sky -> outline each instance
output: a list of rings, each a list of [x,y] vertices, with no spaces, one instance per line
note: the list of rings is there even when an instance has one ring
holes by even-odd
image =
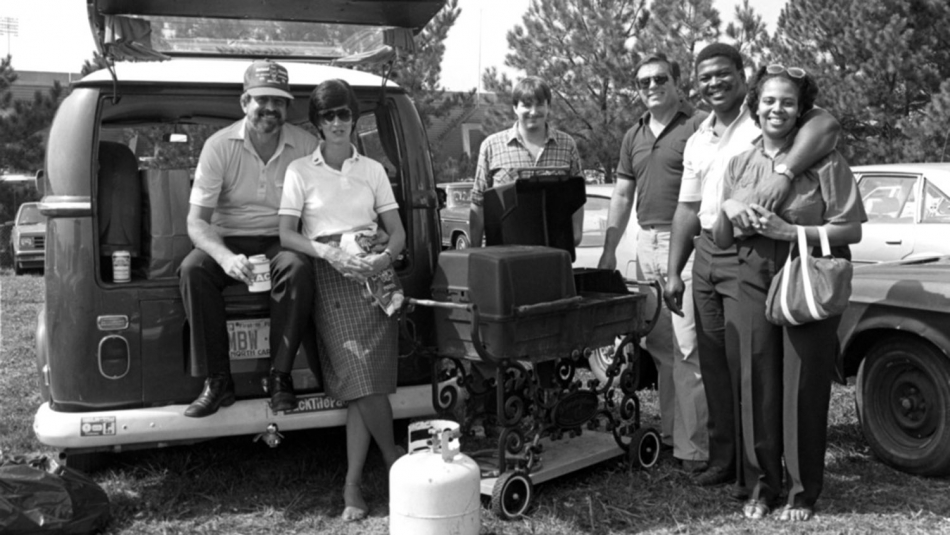
[[[5,28],[10,19],[16,19],[16,35],[0,34],[0,53],[12,55],[14,69],[32,71],[78,72],[85,60],[91,58],[95,46],[90,34],[85,8],[85,0],[0,0],[0,28]],[[493,65],[515,78],[520,75],[504,67],[504,58],[507,52],[506,32],[521,22],[531,0],[458,0],[462,13],[448,36],[441,80],[445,89],[462,91],[476,88],[480,83],[480,72]],[[773,31],[780,11],[787,0],[750,0],[751,4]],[[720,12],[724,27],[731,20],[735,7],[741,0],[714,0],[714,5]]]

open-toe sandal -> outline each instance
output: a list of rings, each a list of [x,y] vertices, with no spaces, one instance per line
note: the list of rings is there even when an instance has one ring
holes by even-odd
[[[742,510],[744,518],[753,519],[762,519],[770,513],[770,507],[765,502],[754,499],[749,499],[744,505]]]
[[[364,501],[364,506],[360,507],[355,505],[346,505],[340,518],[345,522],[353,522],[363,520],[367,515],[368,511]],[[345,487],[359,487],[359,483],[345,483]],[[360,496],[360,500],[363,501],[362,496]]]

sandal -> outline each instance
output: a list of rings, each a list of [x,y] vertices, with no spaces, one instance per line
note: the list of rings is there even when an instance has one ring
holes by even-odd
[[[359,501],[362,502],[362,507],[357,505],[346,505],[340,518],[345,522],[354,522],[364,519],[368,513],[368,508],[363,500],[361,492],[359,496]],[[356,487],[359,491],[360,483],[345,483],[344,494],[344,499],[346,502],[346,487]]]
[[[742,510],[744,518],[751,519],[762,519],[770,513],[771,509],[765,502],[755,499],[749,499],[744,505]]]
[[[809,521],[814,515],[814,508],[807,506],[801,506],[785,505],[780,515],[780,520],[785,521]]]

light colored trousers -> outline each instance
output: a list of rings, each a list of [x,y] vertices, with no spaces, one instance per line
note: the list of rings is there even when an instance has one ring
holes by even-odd
[[[642,345],[652,356],[657,368],[661,418],[661,437],[665,444],[672,442],[674,458],[685,460],[708,461],[708,433],[707,429],[708,413],[705,393],[700,370],[695,327],[692,285],[692,268],[693,258],[691,254],[682,276],[685,286],[682,305],[683,317],[673,314],[663,305],[656,325],[644,339]],[[641,281],[661,277],[666,281],[669,252],[670,230],[669,226],[642,227],[638,232],[637,247],[637,276]],[[652,311],[652,296],[646,308]]]

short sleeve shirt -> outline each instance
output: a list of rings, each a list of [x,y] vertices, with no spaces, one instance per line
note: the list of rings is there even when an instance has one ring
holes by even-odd
[[[723,178],[725,170],[731,158],[750,149],[754,141],[759,137],[760,131],[751,118],[747,105],[743,102],[739,115],[724,131],[721,136],[716,134],[715,129],[717,118],[716,114],[710,114],[695,133],[688,139],[684,152],[683,164],[684,168],[679,198],[679,202],[701,202],[698,215],[703,229],[711,230],[718,214],[723,200]]]
[[[316,137],[295,125],[283,124],[277,150],[267,163],[262,160],[246,135],[245,121],[241,120],[217,132],[206,141],[200,156],[190,197],[190,204],[214,209],[211,220],[212,227],[222,236],[273,236],[278,234],[278,209],[286,170],[291,162],[313,152],[317,145]]]
[[[556,167],[568,169],[571,176],[580,176],[582,168],[579,152],[573,138],[564,132],[548,127],[548,136],[542,149],[539,153],[537,159],[533,158],[525,145],[515,124],[511,129],[493,134],[484,140],[480,149],[472,195],[472,204],[481,206],[483,202],[483,192],[489,188],[513,182],[518,178],[516,169],[535,167]]]
[[[682,100],[675,116],[657,138],[650,127],[651,116],[649,111],[643,114],[636,125],[627,131],[622,142],[617,174],[620,179],[635,180],[637,193],[636,212],[639,225],[670,225],[676,208],[683,174],[683,158],[687,141],[705,119],[707,114],[697,110]]]
[[[299,217],[302,222],[302,234],[310,240],[372,227],[377,221],[379,214],[398,208],[390,182],[383,166],[378,162],[357,153],[356,148],[352,147],[352,156],[344,161],[340,171],[328,166],[323,158],[321,146],[309,156],[293,161],[287,168],[279,214]]]
[[[792,189],[776,212],[785,221],[798,225],[813,226],[828,223],[865,222],[867,218],[857,184],[847,162],[837,150],[833,152],[796,177],[792,184]],[[724,181],[726,197],[749,203],[761,180],[771,175],[775,163],[786,153],[788,146],[773,159],[765,153],[760,139],[754,148],[733,158],[727,168]]]

